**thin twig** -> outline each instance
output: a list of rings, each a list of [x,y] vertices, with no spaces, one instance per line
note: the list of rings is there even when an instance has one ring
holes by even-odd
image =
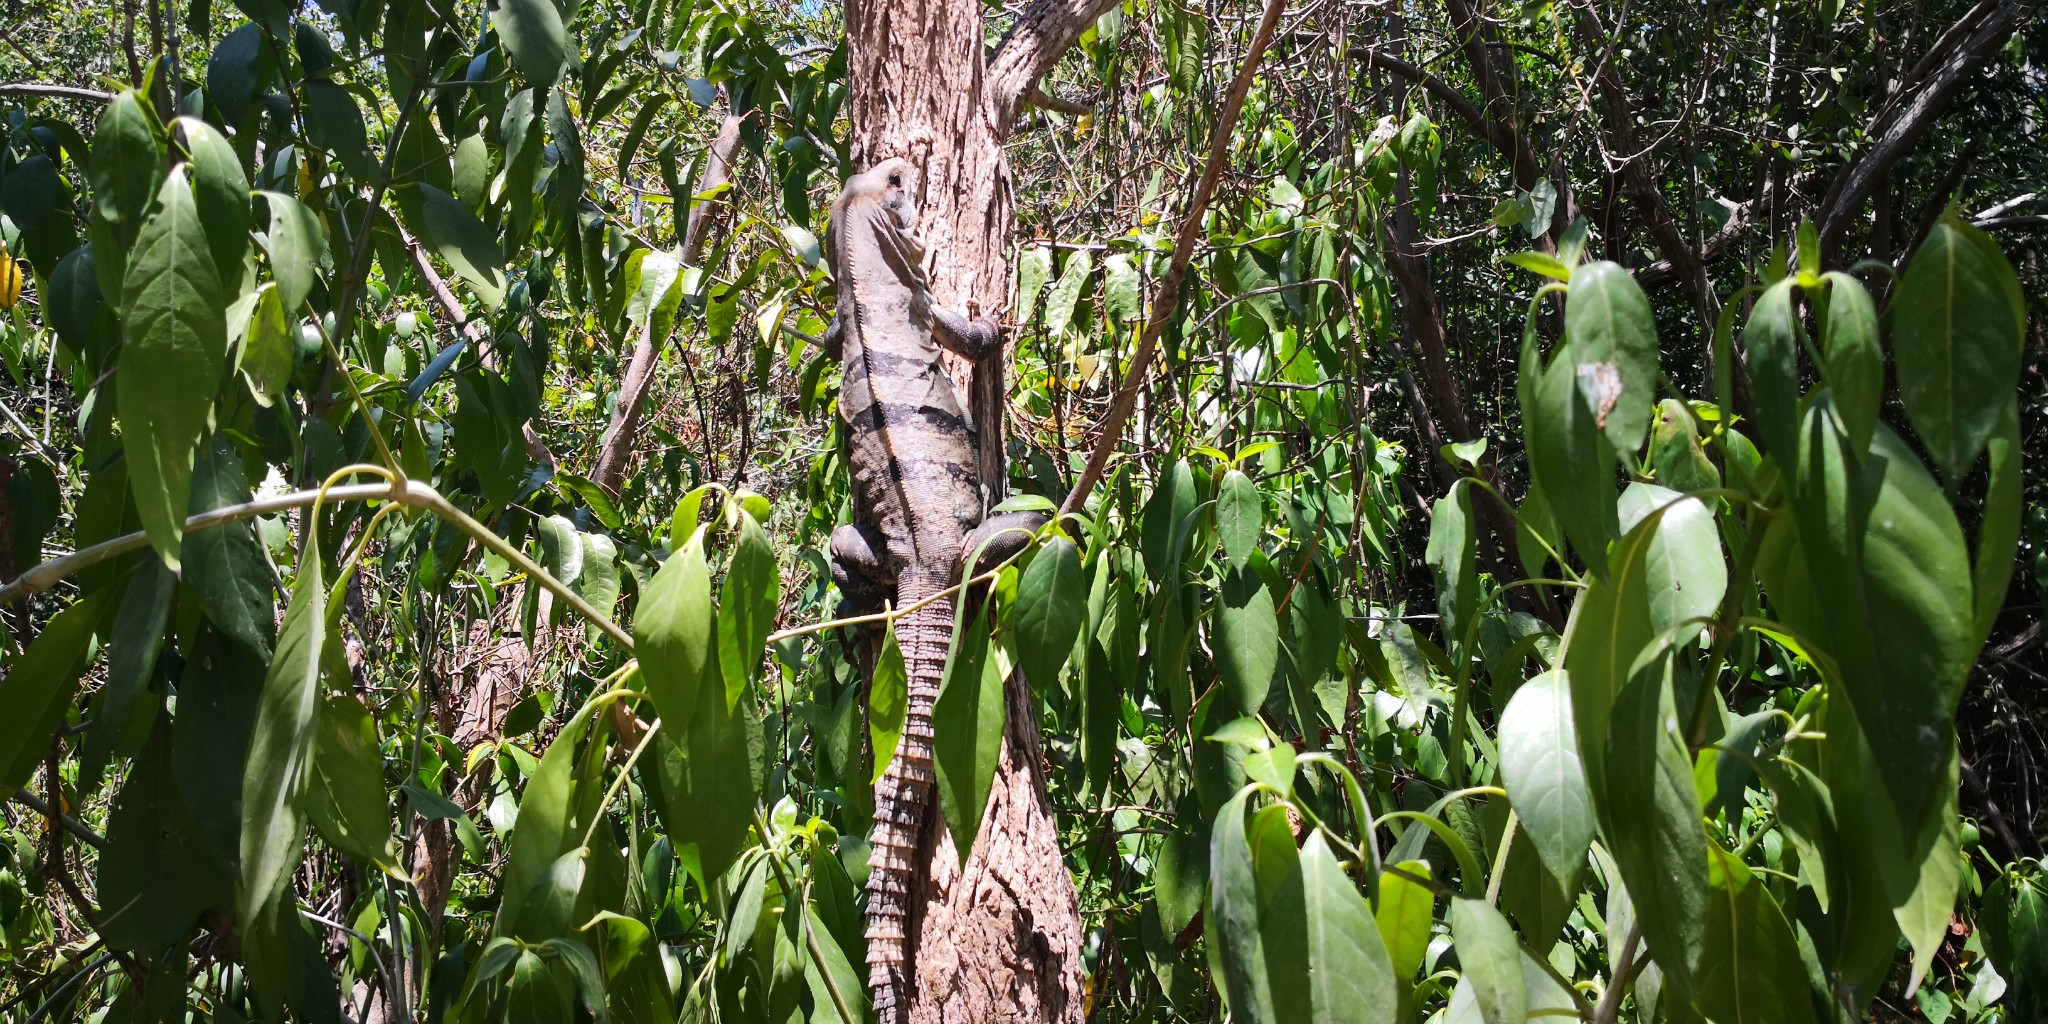
[[[1168,268],[1154,292],[1147,323],[1132,362],[1130,380],[1121,388],[1101,426],[1097,444],[1060,511],[1061,517],[1082,512],[1086,499],[1100,477],[1147,380],[1149,366],[1160,339],[1177,308],[1182,283],[1202,230],[1203,218],[1223,169],[1234,129],[1253,78],[1286,5],[1285,0],[1269,0],[1244,63],[1228,90],[1220,117],[1213,129],[1206,164],[1180,224]]]

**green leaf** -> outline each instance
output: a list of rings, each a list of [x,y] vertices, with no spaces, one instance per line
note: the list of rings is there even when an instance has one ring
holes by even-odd
[[[83,761],[95,769],[105,765],[113,753],[134,756],[148,738],[157,709],[155,701],[144,703],[147,687],[154,674],[177,579],[156,559],[142,559],[129,581],[113,619],[106,680],[93,704],[93,728],[85,735]],[[135,715],[140,706],[146,712],[139,720]]]
[[[276,626],[273,592],[273,570],[251,523],[246,520],[227,523],[185,535],[183,546],[184,581],[214,625],[262,659],[269,656]],[[207,453],[195,466],[189,511],[195,515],[251,500],[251,493],[240,458],[232,444],[216,433]]]
[[[573,589],[593,608],[609,618],[614,611],[621,591],[620,567],[616,546],[610,537],[601,534],[581,533],[576,536],[582,551],[583,571]],[[596,622],[586,623],[586,629],[593,643],[603,635]]]
[[[217,278],[223,283],[242,280],[243,260],[249,241],[250,201],[249,183],[238,156],[225,138],[202,120],[183,116],[174,122],[188,152],[197,208],[213,258]]]
[[[456,198],[430,184],[422,183],[416,186],[422,197],[420,230],[428,243],[470,287],[486,308],[494,312],[502,302],[506,287],[504,259],[495,235]],[[551,0],[515,0],[522,4],[530,4],[553,10]]]
[[[97,863],[97,896],[103,905],[123,910],[107,917],[98,930],[111,948],[154,955],[185,936],[206,908],[233,906],[232,881],[211,853],[199,826],[176,787],[170,757],[169,730],[157,729],[139,755],[113,805],[107,825],[107,846]]]
[[[1477,547],[1471,488],[1468,479],[1460,479],[1433,505],[1429,538],[1425,554],[1437,592],[1443,634],[1455,657],[1460,655],[1471,639],[1481,594],[1477,570]]]
[[[1824,363],[1823,376],[1835,397],[1837,412],[1856,452],[1868,450],[1880,410],[1884,385],[1884,364],[1878,338],[1878,321],[1874,303],[1861,282],[1842,272],[1830,272],[1823,277],[1830,285],[1822,334]]]
[[[1647,548],[1656,531],[1640,526],[1616,546],[1610,579],[1594,579],[1582,594],[1573,613],[1565,659],[1582,762],[1597,811],[1604,817],[1608,812],[1604,804],[1608,724],[1618,695],[1629,681],[1636,657],[1653,638],[1645,567]]]
[[[1562,669],[1539,675],[1515,690],[1499,723],[1499,756],[1503,780],[1524,831],[1552,875],[1562,879],[1574,878],[1584,866],[1597,821],[1581,757],[1571,702],[1570,679]]]
[[[1220,483],[1215,509],[1219,537],[1232,569],[1242,569],[1250,555],[1256,550],[1263,530],[1264,499],[1257,485],[1244,473],[1234,468],[1225,473]]]
[[[1160,476],[1152,495],[1144,507],[1141,518],[1141,548],[1145,563],[1156,576],[1163,577],[1179,569],[1182,550],[1171,550],[1179,524],[1194,510],[1200,500],[1197,496],[1191,468],[1185,459],[1180,459]]]
[[[1615,513],[1614,484],[1615,456],[1577,386],[1570,354],[1561,353],[1545,368],[1538,357],[1535,336],[1525,336],[1520,370],[1525,438],[1532,478],[1579,555],[1598,576],[1607,573],[1607,541],[1620,533]]]
[[[720,590],[720,612],[717,630],[720,668],[723,674],[725,702],[729,707],[736,703],[759,668],[768,634],[772,631],[781,595],[781,575],[766,535],[753,515],[741,515],[732,558]]]
[[[1033,245],[1025,248],[1019,256],[1017,262],[1017,290],[1020,324],[1031,324],[1041,292],[1052,270],[1052,249],[1045,245]]]
[[[1657,417],[1653,424],[1650,457],[1653,473],[1660,484],[1677,492],[1690,493],[1721,487],[1720,472],[1704,452],[1692,417],[1683,404],[1675,399],[1665,399],[1659,405]]]
[[[21,789],[48,751],[51,731],[61,723],[64,709],[86,664],[87,649],[103,615],[112,608],[120,588],[102,587],[54,615],[0,681],[0,706],[7,709],[0,722],[0,789]]]
[[[327,630],[327,593],[317,544],[309,542],[278,637],[277,646],[262,687],[249,754],[243,776],[240,839],[242,916],[245,929],[272,913],[290,890],[290,870],[296,866],[305,826],[300,799],[312,758]]]
[[[260,193],[269,208],[269,227],[266,238],[273,274],[277,282],[279,304],[287,321],[293,323],[301,316],[320,269],[331,264],[324,228],[316,214],[308,207],[291,196],[266,191]]]
[[[1527,995],[1522,975],[1520,950],[1512,925],[1490,904],[1478,899],[1453,898],[1450,909],[1450,925],[1464,979],[1470,980],[1481,1018],[1487,1024],[1521,1024],[1526,1018]]]
[[[492,936],[513,936],[536,942],[560,933],[568,924],[568,909],[558,897],[562,884],[578,881],[570,876],[582,869],[578,811],[592,782],[585,775],[582,748],[593,714],[587,707],[574,714],[527,775],[525,788],[519,800],[516,824],[506,842],[506,865],[499,887],[501,904],[492,925]]]
[[[1727,587],[1727,572],[1713,511],[1701,501],[1652,484],[1632,483],[1625,488],[1618,507],[1623,530],[1633,530],[1652,514],[1661,511],[1645,552],[1644,578],[1647,588],[1651,629],[1658,634],[1686,620],[1716,615]]]
[[[1566,342],[1560,356],[1570,362],[1577,388],[1599,428],[1618,452],[1632,453],[1640,447],[1649,424],[1658,378],[1658,351],[1655,325],[1647,298],[1628,270],[1607,260],[1580,265],[1572,274],[1565,316]]]
[[[1210,861],[1211,871],[1209,900],[1203,928],[1221,990],[1234,1018],[1263,1023],[1278,1020],[1268,976],[1260,926],[1260,887],[1244,822],[1246,790],[1230,798],[1218,812],[1211,834]]]
[[[352,695],[331,695],[324,700],[314,744],[313,765],[305,808],[312,823],[333,847],[358,859],[392,872],[403,871],[395,856],[377,728],[366,707]]]
[[[288,384],[296,362],[295,340],[290,328],[293,318],[288,317],[280,299],[281,291],[276,283],[266,282],[256,292],[241,340],[239,369],[247,381],[252,397],[265,409],[273,406]]]
[[[1224,575],[1215,614],[1213,651],[1217,669],[1232,706],[1242,715],[1255,715],[1266,700],[1278,661],[1279,631],[1273,600],[1260,573],[1248,567],[1230,570]]]
[[[1526,251],[1507,255],[1503,258],[1508,262],[1523,269],[1564,282],[1570,282],[1572,277],[1572,268],[1553,256],[1540,252]]]
[[[1015,624],[1019,665],[1034,688],[1041,691],[1057,682],[1085,619],[1087,594],[1079,548],[1064,535],[1054,534],[1025,568],[1018,582]]]
[[[961,863],[965,863],[981,824],[998,765],[1007,713],[1003,695],[1004,662],[991,647],[988,625],[968,618],[959,622],[941,686],[932,711],[932,750],[940,805]]]
[[[1301,881],[1307,936],[1308,999],[1314,1011],[1309,1019],[1321,1023],[1354,1022],[1361,1024],[1393,1024],[1398,1018],[1397,978],[1369,905],[1332,855],[1320,830],[1313,830],[1300,851]]]
[[[1129,255],[1120,253],[1106,257],[1104,264],[1105,275],[1103,300],[1105,313],[1113,320],[1123,323],[1137,321],[1143,314],[1139,285],[1139,275]]]
[[[1937,791],[1942,766],[1953,756],[1955,711],[1976,653],[1969,557],[1959,526],[1938,485],[1897,435],[1880,423],[1869,451],[1859,460],[1835,426],[1830,392],[1814,398],[1807,415],[1791,510],[1806,578],[1824,589],[1825,599],[1781,607],[1785,622],[1820,646],[1839,670],[1839,683],[1875,749],[1885,753],[1876,765],[1903,821],[1917,822]],[[1776,604],[1784,573],[1760,558],[1760,572]]]
[[[907,713],[907,678],[903,658],[892,620],[886,630],[883,645],[870,681],[869,691],[870,711],[868,717],[873,755],[873,767],[870,785],[879,782],[896,753]]]
[[[168,174],[151,214],[143,221],[126,269],[123,303],[126,313],[116,395],[133,494],[146,533],[168,567],[177,571],[190,487],[194,451],[205,430],[226,360],[225,304],[203,226],[182,166]]]
[[[2023,464],[2016,402],[2008,400],[1999,429],[1992,436],[1988,445],[1990,467],[1973,564],[1972,578],[1975,595],[1974,632],[1975,645],[1980,647],[1989,635],[2007,595],[2014,570],[2021,523]],[[2048,581],[2048,575],[2037,571],[2036,580]],[[2037,558],[2048,550],[2037,549]]]
[[[1793,459],[1798,449],[1798,408],[1799,398],[1798,359],[1800,327],[1792,299],[1796,279],[1786,278],[1767,288],[1754,304],[1742,335],[1746,351],[1745,361],[1750,373],[1752,398],[1762,440],[1781,466]]]
[[[702,531],[693,531],[682,549],[669,557],[645,588],[634,617],[633,630],[636,652],[646,687],[670,735],[684,735],[698,704],[698,689],[703,683],[712,645],[713,617],[709,569],[704,555]]]
[[[547,962],[531,949],[520,951],[505,998],[507,1024],[567,1024],[571,1019],[571,1005],[568,991],[558,985]]]
[[[2016,390],[2024,341],[2023,309],[2013,304],[2015,273],[1995,245],[1950,212],[1932,229],[1909,265],[1893,305],[1893,343],[1900,394],[1909,419],[1950,489],[1956,488],[1998,428],[2005,397]]]
[[[206,98],[218,107],[230,125],[241,124],[256,93],[259,81],[259,62],[263,55],[262,29],[255,24],[245,23],[226,34],[215,47],[207,64],[205,79]]]
[[[1707,866],[1709,897],[1703,952],[1693,993],[1702,1013],[1719,1024],[1808,1024],[1815,1019],[1800,947],[1791,926],[1766,888],[1739,859],[1715,846],[1709,846]]]
[[[98,215],[109,223],[127,226],[139,222],[157,195],[164,176],[164,161],[156,120],[131,89],[116,96],[102,111],[93,138],[89,178]]]
[[[1375,914],[1375,920],[1392,965],[1395,979],[1403,983],[1413,980],[1421,966],[1429,941],[1434,915],[1435,895],[1433,889],[1390,871],[1383,872],[1379,880],[1379,899]],[[1426,879],[1433,878],[1428,863],[1417,860],[1409,860],[1390,866],[1411,875]]]
[[[728,706],[722,687],[708,683],[719,677],[715,665],[707,668],[707,685],[699,686],[698,703],[686,733],[669,734],[665,728],[660,740],[659,784],[667,810],[666,822],[680,858],[702,884],[711,884],[724,874],[747,844],[747,836],[755,814],[760,776],[759,722],[751,699]]]
[[[499,0],[491,17],[492,24],[505,44],[513,65],[535,86],[551,86],[560,76],[570,57],[568,37],[561,17],[552,0]]]
[[[1708,912],[1707,843],[1693,767],[1674,702],[1672,675],[1677,659],[1671,648],[1643,659],[1615,701],[1611,728],[1607,736],[1606,794],[1610,809],[1604,820],[1604,835],[1634,905],[1647,949],[1666,976],[1682,990],[1689,990],[1699,962]]]
[[[1093,269],[1092,257],[1087,249],[1079,249],[1069,255],[1061,275],[1048,295],[1044,323],[1048,332],[1057,335],[1064,333],[1072,320],[1076,306]]]

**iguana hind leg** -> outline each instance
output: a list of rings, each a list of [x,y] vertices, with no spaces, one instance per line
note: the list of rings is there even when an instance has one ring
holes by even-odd
[[[887,536],[876,526],[855,523],[841,526],[832,533],[829,544],[832,577],[841,594],[837,617],[843,618],[880,612],[895,595],[898,569],[890,557]]]

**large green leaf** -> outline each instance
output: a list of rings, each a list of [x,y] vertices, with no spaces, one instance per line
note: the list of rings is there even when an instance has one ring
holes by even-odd
[[[1606,792],[1608,811],[1603,817],[1603,833],[1634,905],[1647,949],[1669,980],[1688,991],[1700,957],[1707,912],[1706,839],[1692,765],[1674,702],[1672,674],[1678,657],[1668,648],[1641,661],[1615,703],[1611,728],[1607,737]]]
[[[421,183],[416,186],[422,196],[420,230],[429,244],[470,287],[488,309],[495,311],[504,298],[506,284],[503,254],[495,236],[461,201],[430,184]],[[520,0],[531,3],[553,10],[551,0]]]
[[[1625,488],[1618,506],[1622,527],[1626,532],[1661,510],[1644,556],[1644,579],[1647,586],[1651,628],[1658,634],[1684,621],[1713,616],[1718,610],[1727,587],[1727,571],[1713,510],[1701,501],[1655,485],[1634,482]]]
[[[1756,300],[1743,332],[1745,359],[1750,374],[1752,399],[1763,443],[1781,467],[1790,463],[1798,451],[1798,360],[1800,328],[1792,297],[1797,278],[1787,278],[1771,286]]]
[[[51,731],[61,722],[63,711],[86,664],[85,659],[93,635],[105,613],[113,607],[120,588],[103,587],[54,615],[0,681],[0,706],[8,710],[0,719],[0,778],[0,787],[11,790],[22,787],[48,750]]]
[[[1614,449],[1605,436],[1576,383],[1569,353],[1559,353],[1546,368],[1538,359],[1535,338],[1525,337],[1520,371],[1525,439],[1532,477],[1580,558],[1599,575],[1607,573],[1607,542],[1619,533],[1614,497]]]
[[[1615,549],[1610,579],[1592,579],[1573,609],[1565,658],[1582,761],[1596,808],[1604,817],[1608,723],[1617,697],[1628,682],[1637,656],[1653,639],[1646,568],[1648,546],[1655,534],[1654,526],[1638,526]]]
[[[500,0],[490,19],[510,54],[513,65],[537,86],[550,86],[559,78],[570,57],[569,40],[560,14],[552,0]]]
[[[1694,988],[1697,1007],[1717,1024],[1807,1024],[1815,1019],[1805,969],[1792,927],[1767,889],[1739,859],[1715,846],[1709,847],[1707,867],[1709,898],[1703,952]]]
[[[685,735],[698,704],[698,689],[703,683],[712,645],[713,615],[709,569],[704,555],[702,531],[694,531],[682,548],[667,559],[643,591],[633,622],[634,644],[644,682],[669,735]]]
[[[1596,817],[1580,751],[1572,709],[1569,676],[1561,669],[1540,675],[1516,689],[1498,726],[1501,774],[1525,834],[1535,846],[1545,867],[1557,878],[1574,878],[1583,867],[1596,827]]]
[[[1436,585],[1442,633],[1455,658],[1463,651],[1469,640],[1480,597],[1477,569],[1477,546],[1470,483],[1462,478],[1433,506],[1429,538],[1425,556]]]
[[[1301,882],[1307,930],[1307,990],[1315,1023],[1358,1022],[1362,1024],[1391,1024],[1398,1019],[1399,999],[1392,964],[1369,905],[1340,867],[1319,830],[1314,830],[1300,850]]]
[[[559,890],[577,882],[581,867],[580,828],[586,824],[577,814],[592,787],[582,750],[594,713],[587,708],[577,710],[527,776],[525,788],[519,800],[516,824],[506,844],[506,864],[499,888],[501,903],[492,928],[493,936],[513,936],[536,942],[552,937],[566,927],[569,908],[562,906]]]
[[[1219,537],[1232,569],[1242,569],[1252,551],[1256,549],[1263,526],[1264,502],[1258,486],[1240,470],[1230,469],[1221,479],[1215,510]]]
[[[1234,1018],[1263,1023],[1277,1020],[1266,964],[1261,933],[1259,884],[1244,822],[1246,791],[1233,796],[1220,808],[1211,832],[1209,899],[1203,927],[1219,986]]]
[[[1927,447],[1949,488],[1957,487],[1996,430],[2003,412],[2002,398],[2016,389],[2024,340],[2024,309],[2013,302],[2015,274],[1994,243],[1950,212],[1935,226],[1912,258],[1893,306],[1893,343],[1900,394],[1915,432]]]
[[[1375,920],[1392,964],[1396,981],[1405,984],[1414,979],[1427,951],[1434,914],[1435,895],[1432,889],[1390,870],[1381,874]],[[1412,860],[1388,866],[1422,879],[1430,879],[1432,875],[1428,863]]]
[[[320,681],[328,628],[326,583],[316,545],[308,544],[281,629],[275,653],[262,688],[242,784],[240,843],[242,913],[245,929],[271,913],[290,890],[290,871],[295,867],[305,831],[301,795],[312,759],[321,690]]]
[[[2017,402],[2008,400],[1998,429],[1988,443],[1990,467],[1976,547],[1973,553],[1972,581],[1975,594],[1973,648],[1982,646],[2002,609],[2016,565],[2015,555],[2020,535],[2023,481],[2023,444],[2019,430]],[[2037,582],[2048,575],[2037,572]]]
[[[205,429],[226,361],[225,303],[204,226],[182,167],[169,173],[149,216],[143,221],[126,269],[122,295],[126,315],[116,395],[133,494],[151,544],[171,569],[178,569],[195,449]]]
[[[1054,534],[1021,573],[1017,588],[1016,635],[1019,666],[1034,688],[1041,691],[1057,683],[1061,671],[1072,652],[1086,613],[1087,592],[1079,548],[1063,534]]]
[[[1470,982],[1484,1024],[1521,1024],[1526,1018],[1527,994],[1522,976],[1520,948],[1512,926],[1492,905],[1481,899],[1453,898],[1450,910],[1450,924],[1464,979]]]
[[[715,665],[707,667],[706,681],[698,688],[698,703],[686,733],[664,734],[660,744],[659,783],[668,812],[666,824],[677,845],[677,856],[703,884],[711,884],[723,875],[743,849],[757,809],[760,771],[760,728],[752,700],[728,707]]]
[[[1869,447],[1881,405],[1884,383],[1883,357],[1878,338],[1878,320],[1872,297],[1859,280],[1838,271],[1824,275],[1830,286],[1822,335],[1825,379],[1836,400],[1837,410],[1854,451],[1862,452]]]
[[[1941,770],[1954,750],[1954,713],[1976,652],[1969,556],[1957,522],[1939,487],[1899,437],[1880,423],[1869,452],[1859,459],[1835,424],[1830,393],[1815,396],[1806,418],[1791,510],[1806,574],[1825,599],[1783,609],[1787,624],[1819,645],[1839,670],[1840,682],[1875,750],[1885,751],[1877,766],[1903,821],[1917,822],[1938,789]],[[1762,566],[1767,586],[1773,578],[1770,566]]]
[[[273,570],[249,520],[225,523],[185,535],[182,553],[184,582],[215,626],[260,657],[268,657],[276,626],[273,596]],[[195,515],[251,500],[252,496],[239,455],[232,444],[218,434],[195,467],[189,512]]]
[[[1191,468],[1183,458],[1162,473],[1140,519],[1141,549],[1147,566],[1159,577],[1165,578],[1169,572],[1178,568],[1181,551],[1170,551],[1178,526],[1199,504]]]
[[[1655,325],[1647,297],[1627,269],[1608,261],[1594,261],[1573,269],[1565,315],[1566,342],[1559,357],[1569,364],[1571,376],[1594,421],[1617,452],[1631,453],[1641,447],[1656,399],[1658,364]]]
[[[108,763],[110,754],[135,755],[149,736],[156,714],[156,701],[145,702],[144,695],[155,670],[177,579],[155,559],[143,559],[131,577],[113,619],[107,677],[93,705],[93,727],[86,736],[82,762],[95,772]]]
[[[391,828],[377,728],[364,704],[352,695],[330,695],[323,702],[316,734],[306,805],[309,819],[332,846],[360,860],[393,871],[400,870],[391,838]]]
[[[724,683],[723,696],[728,707],[736,703],[758,670],[764,653],[766,636],[772,631],[781,596],[780,572],[766,534],[752,514],[742,514],[731,561],[720,589],[720,612],[716,629],[720,667]]]
[[[138,223],[158,193],[164,172],[163,154],[154,117],[132,89],[116,96],[102,111],[93,137],[89,178],[98,215],[106,221],[120,226]]]
[[[318,272],[331,264],[324,228],[318,216],[307,206],[291,196],[266,191],[259,192],[268,207],[269,225],[265,239],[277,288],[279,305],[287,322],[296,323],[304,313],[304,304],[311,294]]]
[[[1233,707],[1242,715],[1255,715],[1266,700],[1278,662],[1279,627],[1271,594],[1257,570],[1246,568],[1226,571],[1219,592],[1212,647],[1217,669]]]
[[[1003,695],[1005,667],[990,641],[988,624],[971,619],[959,622],[937,700],[932,707],[933,757],[940,806],[961,862],[965,863],[979,828],[998,767],[1007,710]]]
[[[892,622],[886,629],[884,641],[869,683],[869,724],[873,762],[869,785],[879,782],[897,751],[907,714],[907,676],[903,658]]]
[[[249,184],[238,155],[226,139],[210,125],[196,118],[182,117],[174,122],[190,158],[189,165],[197,208],[214,261],[217,278],[225,285],[243,279],[243,258],[249,243],[250,199]]]
[[[210,852],[196,820],[178,792],[171,768],[169,730],[158,728],[142,750],[114,802],[107,826],[108,845],[97,866],[97,898],[110,912],[98,931],[112,948],[153,955],[186,935],[203,911],[213,906],[232,907],[232,880]]]

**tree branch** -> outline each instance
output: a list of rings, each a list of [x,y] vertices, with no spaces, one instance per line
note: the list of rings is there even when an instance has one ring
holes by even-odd
[[[1006,133],[1041,78],[1064,53],[1077,42],[1081,34],[1119,0],[1032,0],[991,55],[986,72],[986,95],[991,106],[991,122],[1000,134]]]
[[[1100,426],[1096,446],[1059,511],[1062,516],[1081,512],[1092,489],[1100,477],[1134,407],[1137,395],[1150,379],[1149,368],[1160,339],[1178,307],[1180,287],[1203,230],[1203,219],[1228,154],[1231,136],[1262,57],[1271,42],[1287,0],[1269,0],[1243,64],[1227,92],[1212,133],[1204,168],[1179,226],[1169,263],[1153,294],[1146,324],[1130,366],[1130,378],[1118,393]]]
[[[609,493],[617,494],[624,481],[626,466],[638,437],[638,428],[653,381],[653,368],[659,353],[657,343],[644,326],[625,365],[613,415],[592,474],[592,480]],[[741,127],[746,115],[728,114],[706,152],[703,174],[693,188],[698,194],[728,182],[739,145]],[[715,213],[726,207],[724,200],[691,203],[687,214],[680,261],[683,266],[697,266]]]
[[[114,98],[114,94],[98,90],[66,86],[34,83],[0,83],[0,96],[13,96],[72,99],[101,103],[109,102]]]
[[[2002,47],[2013,31],[2039,4],[2041,0],[2005,0],[1987,12],[1988,0],[1976,6],[1945,33],[1909,76],[1910,80],[1872,122],[1867,136],[1872,140],[1864,155],[1839,176],[1820,206],[1819,233],[1823,253],[1836,253],[1863,203],[1932,126],[1949,103],[1990,56]]]

